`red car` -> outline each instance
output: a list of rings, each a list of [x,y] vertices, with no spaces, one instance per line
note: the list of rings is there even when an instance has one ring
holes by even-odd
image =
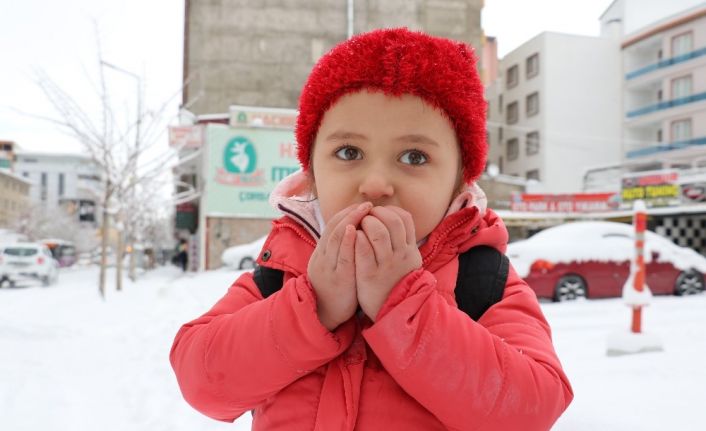
[[[509,244],[507,254],[516,270],[534,290],[538,297],[561,301],[585,297],[589,298],[620,297],[625,283],[630,273],[630,266],[635,252],[634,229],[632,225],[610,222],[575,222],[548,228],[527,239]],[[681,247],[652,232],[646,231],[645,243],[646,283],[653,294],[671,294],[682,295],[695,294],[704,291],[704,274],[706,270],[706,258],[689,248]]]

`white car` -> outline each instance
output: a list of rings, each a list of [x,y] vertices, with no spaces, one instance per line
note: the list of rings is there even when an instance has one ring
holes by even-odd
[[[16,243],[5,245],[0,248],[0,287],[6,284],[13,286],[20,280],[27,278],[32,278],[40,280],[45,287],[57,281],[59,264],[53,257],[48,247],[43,244],[33,243]]]
[[[222,254],[221,258],[224,265],[230,268],[241,270],[254,268],[256,260],[263,246],[267,236],[264,236],[252,242],[227,248]]]

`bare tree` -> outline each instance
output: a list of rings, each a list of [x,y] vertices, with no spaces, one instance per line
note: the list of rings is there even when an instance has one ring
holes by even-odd
[[[98,116],[90,114],[94,111],[83,106],[45,73],[41,71],[37,73],[36,83],[58,114],[58,118],[38,117],[55,124],[61,130],[77,140],[102,173],[103,186],[98,201],[102,211],[101,254],[99,281],[99,293],[105,298],[108,237],[111,222],[114,218],[118,239],[116,249],[116,289],[122,290],[122,264],[125,238],[134,247],[134,243],[144,225],[140,220],[141,215],[152,212],[157,199],[142,199],[144,191],[156,189],[155,182],[165,173],[165,167],[171,163],[176,154],[165,145],[165,134],[169,120],[165,113],[182,89],[154,110],[147,110],[143,107],[144,89],[141,78],[137,75],[138,83],[136,94],[137,108],[135,112],[120,116],[106,79],[106,68],[123,70],[103,60],[99,43],[97,54],[98,66],[98,80],[95,86],[99,109]],[[159,150],[156,145],[162,145],[165,150]],[[145,156],[151,156],[151,160],[145,160]]]

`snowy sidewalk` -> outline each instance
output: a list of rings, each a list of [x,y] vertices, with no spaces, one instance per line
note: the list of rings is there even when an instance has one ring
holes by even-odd
[[[219,270],[195,275],[183,275],[175,268],[163,268],[147,273],[134,285],[126,279],[123,293],[110,292],[105,302],[98,296],[96,267],[62,271],[58,285],[47,288],[37,286],[0,290],[0,429],[12,431],[48,430],[61,431],[113,431],[246,430],[250,428],[250,415],[246,414],[233,425],[210,420],[197,413],[183,401],[168,361],[168,355],[174,335],[181,324],[203,313],[222,295],[237,276],[236,272]],[[644,329],[659,334],[664,343],[665,352],[608,358],[605,354],[606,335],[629,325],[629,310],[617,299],[542,305],[552,327],[556,348],[575,389],[576,399],[555,427],[554,431],[623,430],[706,430],[705,388],[706,383],[706,294],[693,297],[657,297],[644,313]]]

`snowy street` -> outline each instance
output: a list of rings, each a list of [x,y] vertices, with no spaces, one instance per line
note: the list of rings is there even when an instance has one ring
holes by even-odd
[[[245,430],[250,428],[250,415],[246,414],[233,425],[214,421],[200,415],[183,401],[168,361],[169,348],[180,325],[204,312],[221,296],[236,277],[236,272],[221,270],[183,276],[174,266],[145,273],[135,285],[126,280],[123,293],[110,291],[106,301],[101,300],[97,287],[97,268],[62,269],[58,284],[44,288],[37,284],[0,290],[0,429],[11,431],[45,430],[68,431],[99,430],[109,431],[206,430]],[[562,304],[542,303],[543,308],[552,326],[556,348],[574,388],[576,399],[554,428],[561,431],[606,430],[703,430],[706,426],[706,411],[703,407],[706,397],[706,293],[690,297],[657,297],[644,314],[643,329],[661,337],[666,351],[618,357],[607,357],[605,343],[609,333],[628,328],[630,313],[619,299],[582,301]]]

